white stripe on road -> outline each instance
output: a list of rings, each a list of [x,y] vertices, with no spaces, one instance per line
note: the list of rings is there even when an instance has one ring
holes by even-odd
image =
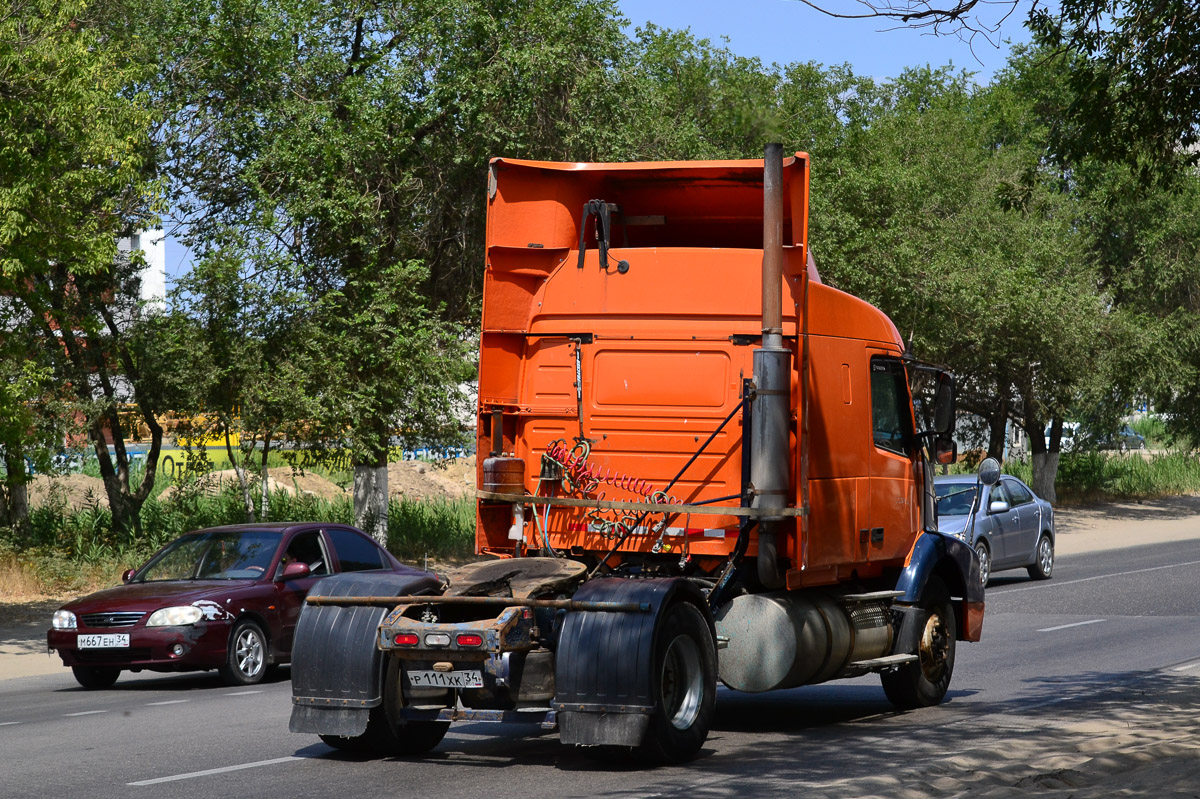
[[[249,690],[245,691],[235,692],[224,694],[227,696],[239,696],[255,694],[262,693],[262,690]]]
[[[180,699],[178,700],[172,700],[149,703],[147,703],[147,706],[159,706],[176,704],[189,702],[191,700]]]
[[[1038,632],[1049,632],[1099,623],[1103,623],[1107,619],[1093,619],[1093,620],[1061,625],[1049,628],[1039,629]]]
[[[107,710],[93,710],[91,711],[87,711],[65,714],[64,713],[64,717],[73,717],[89,715],[96,714],[100,714],[108,712]]]
[[[300,757],[292,756],[273,759],[188,773],[128,783],[129,786],[148,786],[168,782],[201,777],[294,761],[305,759]]]
[[[1195,668],[1200,667],[1200,661],[1195,661],[1190,663],[1175,667],[1171,670],[1178,672],[1190,670]]]
[[[4,722],[0,723],[0,726],[8,726],[20,724],[22,722],[13,721],[15,722]]]
[[[1118,577],[1151,572],[1166,569],[1200,565],[1200,561],[1186,562],[1102,575],[1065,581],[1046,581],[1033,585],[1008,589],[998,593],[1004,594],[1046,588],[1058,587],[1113,577]]]

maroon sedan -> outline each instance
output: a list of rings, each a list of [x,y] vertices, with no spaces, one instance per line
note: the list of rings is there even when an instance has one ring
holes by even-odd
[[[82,686],[90,689],[111,687],[122,670],[181,671],[217,668],[228,684],[243,685],[259,682],[269,666],[290,661],[294,632],[307,593],[316,581],[332,573],[373,570],[421,573],[402,564],[363,532],[348,526],[319,523],[284,523],[229,526],[191,532],[170,543],[138,570],[125,573],[124,584],[70,602],[54,613],[47,646],[58,653]]]

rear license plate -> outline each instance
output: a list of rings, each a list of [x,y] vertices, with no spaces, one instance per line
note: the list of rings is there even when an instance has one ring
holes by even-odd
[[[126,648],[130,646],[129,634],[80,634],[77,638],[77,648],[82,649],[111,648]]]
[[[479,670],[445,672],[431,671],[412,671],[408,672],[409,681],[412,686],[417,687],[462,688],[480,688],[484,686],[482,674]]]

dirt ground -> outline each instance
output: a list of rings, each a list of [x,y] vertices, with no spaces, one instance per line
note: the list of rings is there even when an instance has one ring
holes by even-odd
[[[438,465],[416,460],[395,462],[388,466],[390,497],[425,500],[454,499],[467,495],[473,488],[475,481],[475,455]],[[36,507],[54,500],[76,509],[96,506],[107,507],[108,503],[102,480],[79,473],[55,477],[37,475],[30,486],[30,505]],[[328,500],[347,496],[349,491],[321,475],[285,466],[269,468],[268,486],[272,492],[281,490],[293,495],[298,493],[312,495]],[[205,491],[216,493],[226,486],[236,485],[238,479],[233,469],[208,473],[200,479]],[[176,488],[170,485],[159,495],[160,500],[169,500]]]
[[[1012,797],[1035,794],[1040,797],[1197,796],[1200,783],[1200,674],[1166,673],[1139,676],[1135,683],[1105,675],[1087,675],[1050,686],[1045,711],[1003,715],[982,731],[969,715],[938,730],[941,736],[961,728],[962,734],[935,743],[946,754],[932,770],[926,760],[895,772],[873,770],[821,786],[820,796],[881,796],[914,799],[931,796]],[[1200,537],[1200,497],[1179,497],[1145,502],[1097,505],[1056,510],[1059,556]],[[42,598],[0,603],[0,679],[64,672],[58,660],[45,653],[45,632],[50,615],[62,599]],[[447,481],[446,492],[452,490],[457,472],[438,474]],[[435,479],[412,468],[398,473]]]

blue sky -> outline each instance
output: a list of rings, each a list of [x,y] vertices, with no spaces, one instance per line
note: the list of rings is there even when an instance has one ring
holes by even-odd
[[[896,77],[905,67],[950,64],[979,73],[975,79],[986,84],[993,73],[1004,66],[1008,51],[1006,43],[997,47],[976,36],[973,46],[952,35],[934,36],[910,28],[894,29],[895,25],[884,20],[848,20],[831,18],[795,0],[618,0],[620,8],[634,27],[650,22],[664,28],[689,29],[696,36],[718,42],[723,35],[729,38],[729,48],[740,56],[757,56],[767,63],[818,62],[827,65],[851,63],[855,74],[877,78]],[[1002,26],[1002,36],[1019,42],[1028,40],[1023,25],[1024,4]],[[841,13],[861,13],[862,7],[851,0],[823,0],[824,8]],[[997,23],[999,12],[1009,6],[981,3],[986,21]]]

